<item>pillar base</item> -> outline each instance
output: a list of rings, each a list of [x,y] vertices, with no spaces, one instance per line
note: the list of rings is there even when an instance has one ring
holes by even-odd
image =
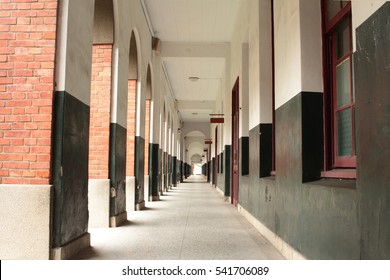
[[[118,227],[122,225],[126,220],[127,222],[127,213],[126,211],[118,215],[110,217],[110,227]]]
[[[136,210],[134,209],[135,201],[135,177],[133,176],[129,176],[127,177],[126,178],[126,211],[130,212]]]
[[[54,260],[65,260],[69,259],[81,251],[89,247],[90,247],[90,235],[89,233],[85,233],[85,234],[76,239],[69,243],[61,247],[52,248],[51,253],[51,259]]]
[[[149,199],[149,201],[160,201],[160,196],[150,196]]]
[[[0,259],[10,259],[14,260],[21,259],[25,260],[30,259],[37,259],[46,260],[50,259],[50,244],[51,240],[50,236],[51,214],[52,212],[53,190],[51,185],[14,185],[0,184],[0,242]]]
[[[145,201],[140,202],[142,203],[136,203],[135,206],[135,211],[140,211],[144,209],[145,209]]]
[[[110,191],[110,179],[90,179],[88,187],[89,211],[89,228],[109,228],[109,213]]]

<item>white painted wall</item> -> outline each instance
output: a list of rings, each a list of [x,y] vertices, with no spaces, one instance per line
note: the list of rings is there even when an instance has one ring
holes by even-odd
[[[301,91],[301,46],[300,25],[299,0],[274,0],[274,15],[275,60],[275,109],[277,109]]]
[[[275,13],[274,17],[275,31],[275,110],[299,93],[303,91],[314,92],[323,92],[322,57],[322,45],[321,14],[320,1],[304,0],[274,0]]]
[[[259,18],[253,24],[253,28],[255,31],[258,25],[259,33],[258,38],[254,37],[250,42],[251,45],[253,41],[258,42],[259,48],[258,50],[254,49],[253,52],[254,57],[258,53],[259,59],[254,61],[258,63],[259,73],[258,79],[259,81],[259,91],[260,91],[258,103],[256,99],[252,100],[254,104],[259,104],[260,121],[257,121],[254,117],[253,122],[250,122],[250,128],[252,128],[260,123],[272,123],[272,70],[273,72],[272,65],[272,22],[271,12],[272,14],[271,0],[263,0],[259,2],[258,10],[253,7],[253,10],[258,11]],[[255,75],[254,79],[258,78]],[[253,103],[251,99],[250,103]]]
[[[242,71],[243,67],[243,49],[244,43],[248,43],[249,34],[248,29],[249,21],[249,17],[248,13],[250,5],[248,5],[254,1],[243,1],[240,10],[232,39],[231,46],[231,53],[230,58],[231,62],[230,81],[230,85],[228,90],[225,96],[225,102],[227,102],[231,108],[232,105],[232,89],[238,77],[239,77],[239,85],[240,103],[240,107],[242,107],[242,96],[245,91],[248,99],[248,94],[249,89],[247,84],[243,86],[243,75]],[[240,112],[240,130],[239,137],[243,136],[247,136],[247,132],[242,130],[242,112]],[[229,131],[229,135],[226,135],[230,144],[231,142],[231,131]],[[227,126],[231,129],[231,118]],[[248,130],[248,119],[246,119],[246,130]],[[247,115],[249,109],[247,105],[246,111]],[[246,81],[248,82],[248,77],[246,77]],[[231,115],[231,109],[230,110]]]
[[[65,0],[60,3],[60,23],[58,32],[59,38],[57,42],[57,49],[62,51],[57,52],[56,59],[56,91],[66,91],[82,102],[88,105],[90,104],[91,68],[92,62],[93,27],[94,9],[94,0],[79,1],[75,0]]]
[[[145,133],[144,128],[145,102],[145,96],[147,87],[146,80],[148,64],[151,60],[151,35],[139,1],[118,1],[118,10],[119,30],[116,34],[115,43],[119,50],[119,64],[118,68],[119,73],[118,80],[118,94],[117,123],[125,127],[126,127],[127,117],[127,93],[128,70],[130,47],[130,40],[133,33],[136,40],[138,56],[138,82],[137,89],[141,94],[140,98],[138,101],[142,106],[137,107],[137,128],[136,135],[144,137]]]
[[[249,118],[250,113],[249,90],[249,70],[250,72],[249,65],[249,43],[243,43],[241,50],[242,50],[241,57],[241,75],[240,84],[241,88],[240,95],[240,117],[239,122],[240,120],[239,135],[242,136],[249,136]],[[255,105],[258,111],[258,103]],[[252,111],[253,113],[257,111]],[[251,107],[253,108],[253,104]]]
[[[316,1],[310,0],[300,0],[300,28],[301,50],[301,90],[309,92],[323,92],[322,45],[321,11],[321,7],[320,0]]]
[[[248,4],[248,20],[249,18],[248,27],[249,40],[248,47],[248,59],[249,57],[248,66],[248,79],[249,87],[248,91],[249,113],[248,111],[249,118],[248,131],[260,123],[260,112],[261,114],[260,105],[260,66],[259,62],[260,60],[259,56],[260,44],[265,40],[259,40],[260,36],[260,27],[259,22],[260,18],[259,13],[259,7],[262,3],[268,1],[256,1],[250,0]]]

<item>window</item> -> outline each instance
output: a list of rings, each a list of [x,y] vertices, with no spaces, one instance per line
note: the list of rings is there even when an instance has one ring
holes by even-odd
[[[337,169],[356,168],[355,129],[355,100],[353,84],[352,36],[351,11],[351,1],[322,0],[322,4],[324,31],[324,60],[325,114],[325,169],[324,176],[330,175],[326,171],[333,169]],[[354,177],[353,173],[347,171],[348,177]]]

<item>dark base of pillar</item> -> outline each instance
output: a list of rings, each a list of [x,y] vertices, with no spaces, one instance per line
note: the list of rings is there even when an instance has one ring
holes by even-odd
[[[136,203],[135,206],[135,211],[140,211],[145,209],[145,201],[140,202],[142,203]]]
[[[110,227],[118,227],[122,225],[126,220],[127,222],[127,212],[125,211],[118,215],[110,217]]]
[[[61,247],[52,248],[51,253],[51,259],[54,260],[65,260],[69,259],[81,251],[89,247],[90,247],[90,234],[88,233],[83,234],[83,235],[69,243]]]

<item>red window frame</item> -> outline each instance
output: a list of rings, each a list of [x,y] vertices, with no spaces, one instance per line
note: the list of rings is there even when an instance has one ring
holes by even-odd
[[[323,177],[335,177],[356,178],[356,167],[355,134],[355,106],[353,80],[352,39],[352,28],[351,1],[338,1],[340,5],[339,10],[332,18],[328,19],[328,1],[338,2],[333,0],[322,0],[323,41],[324,81],[324,133],[325,137],[324,162],[324,168]],[[347,112],[350,110],[351,138],[350,137],[351,145],[350,156],[340,156],[338,153],[338,119],[337,114],[342,111]],[[349,64],[350,78],[349,82],[350,96],[350,102],[341,106],[337,106],[337,78],[336,67],[349,60]],[[347,21],[348,31],[349,48],[347,52],[339,58],[337,58],[337,28]]]

